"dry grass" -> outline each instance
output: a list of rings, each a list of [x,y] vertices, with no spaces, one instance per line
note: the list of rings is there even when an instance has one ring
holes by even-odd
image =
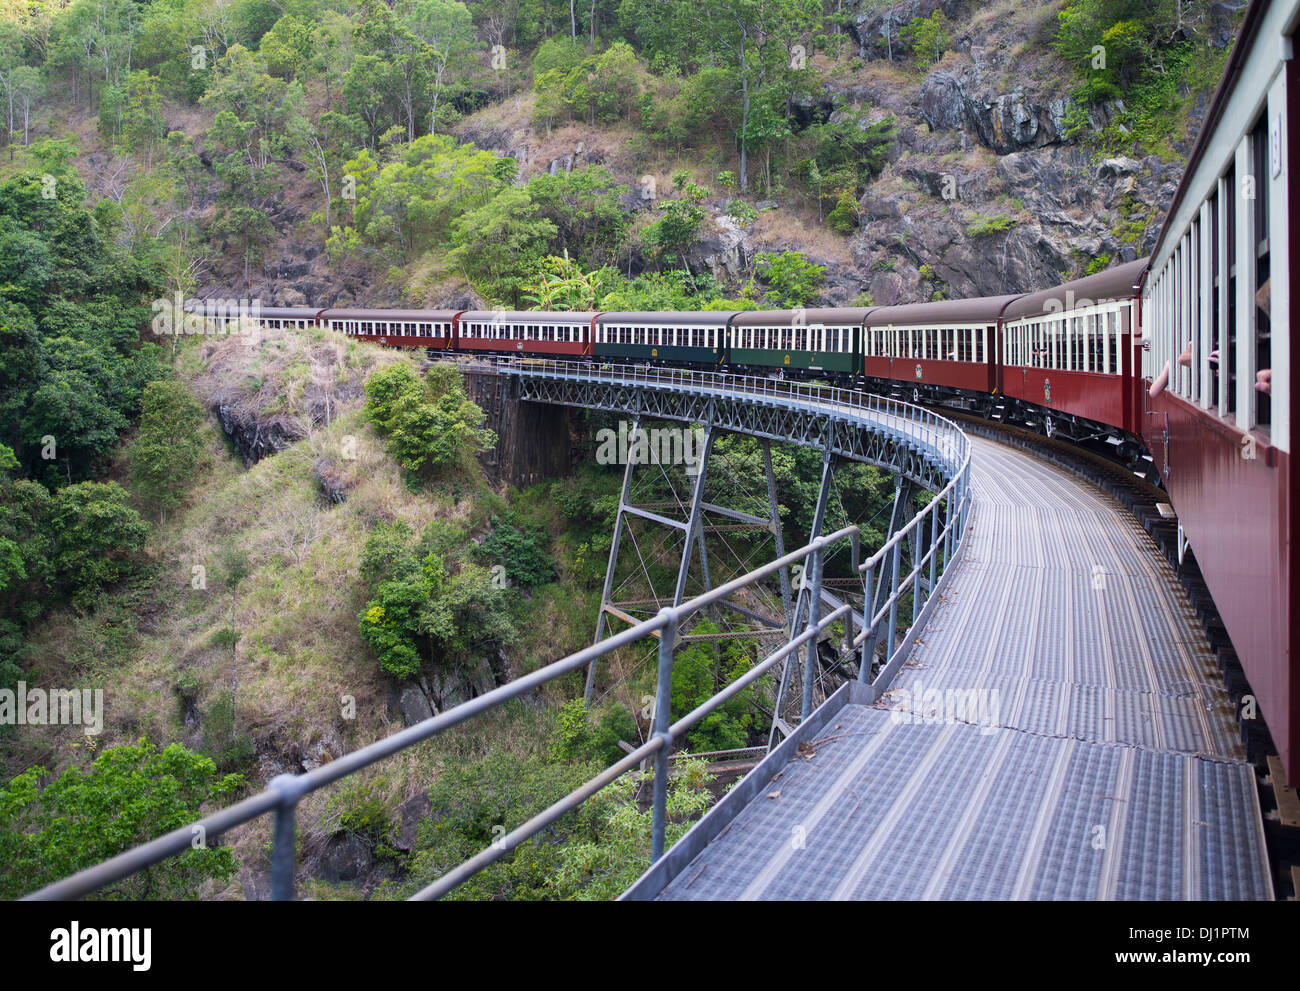
[[[202,746],[201,726],[186,722],[179,688],[183,675],[200,720],[236,678],[236,730],[252,735],[259,755],[247,781],[256,790],[276,774],[330,761],[402,728],[401,716],[389,715],[389,684],[359,633],[357,619],[369,596],[358,575],[360,552],[376,520],[401,520],[417,533],[435,519],[452,520],[471,533],[483,527],[485,514],[499,501],[480,478],[458,478],[445,494],[436,486],[413,493],[361,411],[362,397],[344,388],[385,363],[416,360],[405,353],[336,338],[321,331],[286,331],[250,348],[228,339],[185,342],[175,361],[180,374],[208,402],[218,393],[249,413],[265,413],[277,396],[284,400],[283,416],[305,430],[301,441],[245,471],[213,423],[206,426],[210,462],[189,492],[188,504],[154,529],[147,550],[158,568],[152,595],[131,604],[133,629],[113,632],[111,608],[84,618],[60,609],[33,635],[29,685],[70,685],[105,689],[105,731],[89,741],[74,727],[31,727],[19,751],[6,740],[9,772],[40,762],[56,770],[88,759],[91,751],[138,739]],[[308,871],[337,826],[341,800],[369,788],[392,809],[428,788],[448,760],[472,759],[496,748],[526,756],[545,744],[561,690],[555,687],[523,705],[492,713],[438,740],[406,751],[347,783],[305,799],[298,813],[303,842],[299,865]],[[562,655],[590,638],[592,620],[570,591],[553,586],[534,595],[516,667],[532,668]],[[263,820],[226,836],[247,873],[267,867],[267,825]],[[341,506],[324,501],[317,473],[322,460],[337,468],[351,494]],[[236,589],[225,578],[225,563],[233,552],[246,555],[250,571]],[[232,603],[239,637],[235,654],[213,638],[230,626]],[[208,897],[243,898],[241,882],[203,892]],[[318,414],[327,385],[337,388],[331,416]],[[257,376],[261,384],[242,393],[232,385]],[[344,717],[349,701],[356,716]]]

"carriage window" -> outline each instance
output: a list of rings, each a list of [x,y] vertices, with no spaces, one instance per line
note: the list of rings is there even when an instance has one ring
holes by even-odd
[[[1220,266],[1220,248],[1221,224],[1219,194],[1217,190],[1208,198],[1210,227],[1209,238],[1209,309],[1208,328],[1209,332],[1208,351],[1210,358],[1210,375],[1207,395],[1211,408],[1217,409],[1219,404],[1219,365],[1223,357],[1220,347],[1220,333],[1223,317],[1220,307],[1219,285],[1221,277]]]
[[[1226,345],[1220,352],[1221,363],[1227,357],[1226,410],[1230,416],[1236,413],[1236,341],[1237,335],[1236,278],[1237,270],[1236,247],[1237,203],[1240,196],[1237,185],[1235,162],[1227,172],[1226,220],[1225,231],[1228,264],[1227,277],[1228,281],[1226,313],[1227,319]]]
[[[1254,228],[1255,279],[1253,287],[1253,324],[1255,363],[1249,374],[1258,383],[1260,373],[1271,370],[1271,304],[1269,214],[1270,178],[1268,138],[1268,113],[1266,109],[1255,125],[1251,135],[1253,148],[1252,160],[1255,173]],[[1267,429],[1271,424],[1271,394],[1255,388],[1251,394],[1255,404],[1254,424]]]
[[[1182,338],[1177,344],[1180,360],[1184,351],[1188,352],[1188,360],[1186,380],[1187,386],[1186,397],[1197,403],[1203,384],[1200,380],[1200,327],[1199,310],[1200,288],[1200,240],[1201,236],[1199,220],[1195,220],[1190,224],[1187,242],[1188,257],[1185,272],[1187,279],[1183,302],[1186,308]]]

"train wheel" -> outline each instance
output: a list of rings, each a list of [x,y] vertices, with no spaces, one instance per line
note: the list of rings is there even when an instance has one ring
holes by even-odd
[[[1053,419],[1050,417],[1046,417],[1044,421],[1044,431],[1047,438],[1052,439],[1056,434],[1056,428]]]

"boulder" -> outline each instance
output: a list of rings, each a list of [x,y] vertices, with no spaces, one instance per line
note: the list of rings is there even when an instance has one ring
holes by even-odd
[[[409,727],[430,718],[435,714],[434,710],[424,692],[417,685],[408,685],[399,692],[398,705],[402,713],[404,724]]]
[[[320,863],[320,872],[323,879],[331,884],[343,881],[355,881],[366,873],[373,863],[373,857],[368,844],[360,837],[353,835],[341,835],[331,838]]]
[[[1214,2],[1209,8],[1206,15],[1206,27],[1210,44],[1216,48],[1223,49],[1231,44],[1236,34],[1237,13],[1247,6],[1246,2],[1229,3],[1223,2]]]
[[[211,408],[223,430],[230,439],[239,453],[246,467],[250,467],[261,459],[286,449],[304,436],[291,421],[278,419],[263,422],[224,404],[217,404]]]
[[[397,849],[408,852],[414,848],[418,837],[418,828],[420,823],[431,815],[431,804],[426,793],[420,792],[403,802],[399,807],[399,826],[395,843]]]
[[[964,0],[906,0],[881,10],[874,10],[875,3],[866,4],[861,0],[851,0],[845,6],[851,17],[847,30],[850,36],[858,46],[859,55],[866,60],[886,59],[895,60],[907,50],[900,38],[901,30],[916,17],[928,17],[941,8],[950,20],[954,18]]]

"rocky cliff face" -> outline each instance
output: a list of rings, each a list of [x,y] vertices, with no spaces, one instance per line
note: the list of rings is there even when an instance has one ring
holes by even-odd
[[[851,59],[826,77],[822,93],[792,110],[796,119],[854,120],[863,128],[890,115],[896,121],[897,138],[886,169],[859,199],[860,226],[840,252],[780,221],[791,203],[757,203],[766,218],[761,230],[741,228],[725,215],[726,199],[715,199],[690,265],[732,282],[748,278],[758,251],[795,250],[828,269],[821,303],[840,306],[857,300],[885,304],[1043,288],[1099,267],[1147,254],[1181,175],[1181,163],[1152,158],[1094,160],[1067,131],[1073,74],[1058,59],[1051,44],[1060,3],[1050,0],[990,4],[958,0],[906,0],[881,8],[864,0],[846,0]],[[606,134],[567,144],[524,123],[529,115],[502,103],[462,122],[457,138],[517,159],[523,182],[528,176],[602,164],[633,190],[622,205],[631,213],[654,207],[635,193],[642,163]],[[285,257],[267,265],[263,297],[290,304],[331,305],[342,298],[388,306],[390,290],[368,286],[364,274],[329,266],[315,249],[287,249]],[[941,9],[951,22],[949,51],[928,71],[918,70],[902,36],[907,23]],[[1243,2],[1213,3],[1199,30],[1218,49],[1230,45]],[[1091,127],[1104,129],[1124,107],[1117,103],[1091,111]],[[483,305],[471,291],[432,302],[456,309]],[[276,444],[275,437],[253,437],[249,444]],[[634,257],[628,267],[637,272],[644,262]]]

